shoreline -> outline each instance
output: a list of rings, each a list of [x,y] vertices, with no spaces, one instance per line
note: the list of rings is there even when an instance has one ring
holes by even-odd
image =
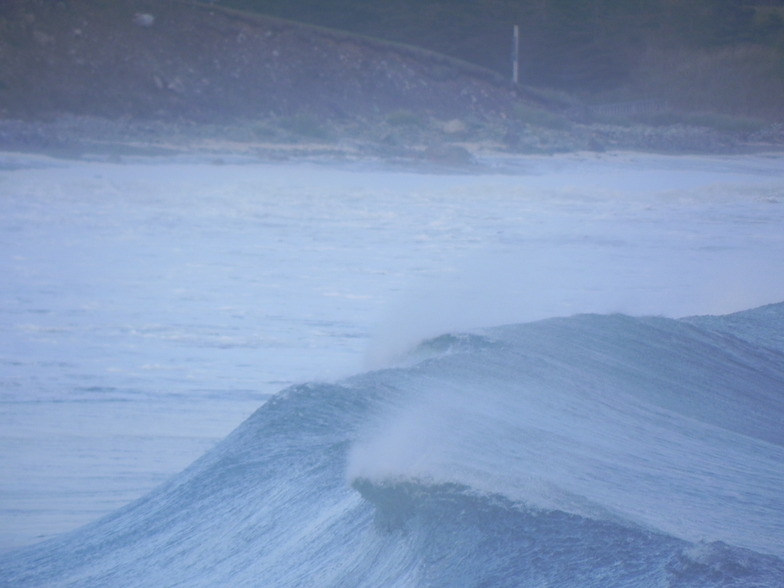
[[[39,155],[61,160],[121,162],[138,158],[196,158],[215,165],[234,163],[285,163],[310,162],[344,164],[368,164],[405,168],[473,172],[488,171],[487,160],[515,161],[521,158],[554,158],[559,156],[600,157],[627,153],[669,156],[709,156],[776,155],[784,153],[784,125],[773,125],[756,136],[721,134],[700,127],[651,127],[638,124],[624,125],[575,125],[566,131],[538,128],[525,129],[530,144],[513,146],[501,139],[473,135],[450,136],[431,128],[399,133],[392,141],[380,122],[369,123],[362,130],[338,128],[327,138],[300,136],[269,138],[254,137],[248,130],[251,120],[221,125],[187,122],[112,120],[95,117],[64,116],[46,121],[0,120],[0,153]],[[597,136],[605,138],[600,145]]]

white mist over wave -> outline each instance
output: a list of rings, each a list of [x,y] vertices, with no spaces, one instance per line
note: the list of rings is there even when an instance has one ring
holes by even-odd
[[[704,336],[682,323],[664,319],[627,319],[620,316],[579,315],[567,320],[551,320],[487,331],[487,339],[464,340],[441,337],[425,344],[413,356],[421,361],[432,353],[433,364],[421,363],[421,373],[401,379],[407,395],[401,404],[389,407],[370,422],[348,455],[347,480],[366,480],[378,486],[411,481],[433,485],[457,484],[540,508],[655,529],[691,541],[722,541],[784,556],[784,525],[776,498],[784,479],[779,465],[784,458],[784,437],[779,420],[784,404],[781,394],[782,349],[762,354],[755,346],[720,335]],[[771,319],[778,325],[782,318],[780,304]],[[715,325],[707,318],[698,324]],[[772,380],[760,374],[775,374]]]
[[[589,312],[621,312],[675,317],[701,313],[724,314],[779,300],[784,292],[784,274],[779,270],[784,249],[781,237],[784,182],[770,170],[746,177],[746,184],[726,185],[705,170],[692,176],[683,169],[674,179],[658,171],[665,181],[642,183],[632,170],[616,177],[610,165],[603,176],[588,175],[582,187],[556,190],[559,181],[571,186],[572,176],[565,168],[562,176],[544,174],[508,183],[472,187],[475,225],[492,218],[481,245],[454,255],[440,272],[411,277],[403,290],[390,300],[366,355],[366,368],[386,365],[423,339],[447,332]]]
[[[601,251],[577,247],[552,247],[549,251],[485,253],[474,255],[471,260],[455,266],[451,274],[437,278],[424,278],[413,284],[390,306],[380,324],[366,356],[366,367],[373,368],[389,365],[422,340],[445,333],[503,324],[520,323],[555,316],[566,316],[579,313],[631,313],[677,317],[699,314],[725,314],[768,303],[784,292],[784,279],[779,258],[748,259],[743,253],[723,252],[719,255],[673,256],[673,252],[647,252],[642,260],[630,256],[635,245],[630,246],[619,245],[617,251]]]
[[[675,315],[733,311],[783,298],[782,272],[778,271],[784,245],[781,158],[714,158],[605,155],[495,161],[500,173],[432,174],[314,165],[271,165],[242,162],[213,165],[192,161],[71,162],[6,155],[0,165],[0,287],[1,435],[1,546],[20,544],[77,526],[134,499],[190,462],[227,433],[268,396],[295,381],[338,378],[367,366],[383,367],[424,338],[444,332],[591,311]],[[166,432],[144,414],[168,415]],[[90,422],[112,422],[113,432]]]

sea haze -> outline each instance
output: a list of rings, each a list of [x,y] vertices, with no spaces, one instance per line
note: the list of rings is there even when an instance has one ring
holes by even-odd
[[[760,407],[744,403],[739,385],[726,391],[733,414],[748,415],[737,431],[720,416],[706,418],[658,393],[656,386],[629,387],[613,366],[674,385],[660,366],[675,361],[678,350],[706,349],[705,354],[682,357],[681,378],[718,348],[729,359],[764,374],[764,387],[782,389],[775,362],[757,356],[780,352],[773,337],[729,345],[721,338],[756,332],[759,322],[724,320],[719,326],[683,321],[611,323],[609,318],[506,329],[445,341],[439,335],[584,313],[667,316],[724,314],[784,300],[784,166],[780,157],[671,157],[633,154],[485,160],[483,170],[471,173],[369,169],[368,166],[237,162],[220,165],[193,160],[139,160],[118,164],[4,155],[0,164],[0,545],[3,550],[36,542],[96,519],[145,494],[211,448],[272,395],[289,385],[312,380],[339,381],[353,373],[439,360],[432,377],[441,383],[425,396],[416,393],[424,385],[404,370],[374,381],[370,389],[397,389],[388,402],[349,398],[329,387],[295,388],[312,391],[313,400],[302,400],[304,411],[349,402],[355,409],[341,449],[324,465],[337,495],[312,512],[314,528],[334,524],[365,525],[369,516],[404,526],[384,505],[390,500],[406,513],[425,493],[430,514],[454,501],[480,500],[475,493],[504,497],[477,512],[512,508],[524,526],[532,524],[518,504],[567,517],[639,527],[666,539],[613,535],[620,543],[641,541],[639,567],[654,576],[663,564],[651,552],[682,555],[684,570],[690,562],[723,557],[715,542],[781,558],[781,523],[764,505],[778,480],[771,469],[782,441],[749,433]],[[191,507],[175,504],[171,488],[187,485],[235,451],[246,455],[248,435],[268,435],[247,423],[191,470],[142,503],[173,513]],[[525,397],[510,383],[521,378],[510,357],[536,355],[570,370],[549,372],[537,363],[530,366]],[[651,352],[658,364],[619,354],[617,342],[659,341]],[[687,452],[692,457],[678,465],[696,474],[668,479],[656,461]],[[152,544],[136,531],[124,548],[131,568]],[[464,378],[439,354],[463,348],[472,366]],[[387,562],[402,584],[413,582],[411,554]],[[124,513],[122,524],[130,528],[153,516],[139,505]],[[727,460],[744,475],[720,480],[725,462],[711,454],[734,448]],[[717,484],[734,496],[722,512],[711,510]],[[494,384],[480,371],[481,357],[500,367]],[[760,578],[775,577],[780,563],[759,564]],[[677,509],[661,512],[675,502],[696,516],[691,522]],[[49,570],[75,579],[87,569]],[[521,434],[532,442],[524,447],[504,441]],[[574,449],[594,437],[595,445],[584,455]],[[546,529],[569,535],[560,518]],[[612,425],[597,403],[618,414]],[[495,389],[485,406],[477,390]],[[111,517],[92,536],[111,532]],[[284,517],[298,501],[279,503]],[[724,380],[742,381],[744,372],[731,372]],[[304,391],[275,398],[310,398]],[[596,344],[591,361],[579,354]],[[630,468],[630,454],[647,460]],[[545,403],[537,391],[556,390]],[[213,486],[231,483],[216,473]],[[59,542],[58,553],[68,554],[68,542]],[[630,444],[629,427],[642,434]],[[620,404],[606,390],[623,392]],[[214,581],[231,581],[226,569]],[[467,432],[456,442],[455,426]]]

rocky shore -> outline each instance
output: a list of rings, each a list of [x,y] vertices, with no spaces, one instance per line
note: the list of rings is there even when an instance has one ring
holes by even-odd
[[[307,117],[228,124],[134,120],[66,115],[50,120],[0,119],[0,151],[38,153],[67,158],[100,157],[119,160],[126,156],[160,156],[188,154],[217,158],[231,155],[269,161],[305,158],[357,159],[444,164],[454,166],[469,165],[484,154],[554,154],[578,151],[635,151],[668,153],[735,154],[766,151],[781,151],[784,147],[784,125],[770,125],[751,133],[740,134],[681,124],[664,126],[593,124],[570,123],[566,128],[555,129],[517,123],[473,124],[457,119],[442,120],[432,119],[403,123],[387,119],[356,121],[340,124]]]

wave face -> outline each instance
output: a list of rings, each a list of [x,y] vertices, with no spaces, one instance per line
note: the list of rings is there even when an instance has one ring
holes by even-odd
[[[0,561],[0,584],[12,586],[597,586],[771,587],[784,585],[784,340],[784,303],[722,317],[636,318],[620,315],[584,315],[444,336],[423,343],[397,367],[363,374],[335,384],[309,384],[288,388],[271,399],[221,443],[178,476],[145,497],[87,527],[30,548],[5,554]]]

